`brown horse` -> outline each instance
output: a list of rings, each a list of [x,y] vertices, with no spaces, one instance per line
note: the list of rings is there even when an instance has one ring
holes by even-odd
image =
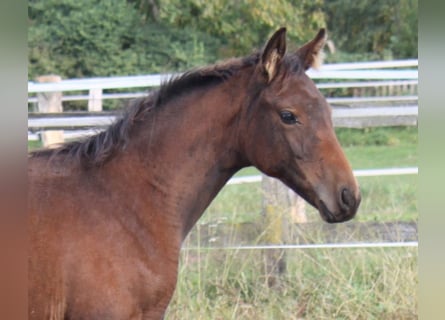
[[[266,174],[278,178],[318,209],[323,219],[330,223],[346,221],[355,215],[360,201],[358,184],[333,130],[330,107],[304,71],[315,65],[326,38],[325,29],[321,30],[314,39],[292,53],[286,53],[286,31],[283,27],[275,33],[262,50],[248,56],[185,73],[162,85],[158,91],[134,102],[122,117],[106,130],[83,141],[65,144],[56,149],[39,151],[31,154],[29,160],[30,259],[29,264],[29,319],[162,319],[175,288],[181,243],[212,200],[233,174],[243,167],[253,165]]]

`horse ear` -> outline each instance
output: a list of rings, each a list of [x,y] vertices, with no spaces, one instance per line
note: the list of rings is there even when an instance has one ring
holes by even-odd
[[[276,31],[266,44],[261,54],[261,64],[262,72],[266,77],[268,83],[273,79],[277,72],[278,68],[280,62],[284,56],[286,51],[286,28],[283,27]]]
[[[327,38],[327,34],[326,29],[322,28],[318,33],[314,39],[308,42],[300,48],[298,49],[296,53],[300,58],[304,66],[305,70],[309,69],[310,67],[314,68],[318,68],[321,66],[323,58],[323,54],[322,50],[326,42]]]

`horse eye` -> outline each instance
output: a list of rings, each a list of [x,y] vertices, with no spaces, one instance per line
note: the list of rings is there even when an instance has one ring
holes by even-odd
[[[280,114],[281,120],[286,124],[292,124],[299,123],[299,122],[295,115],[289,111],[281,111]]]

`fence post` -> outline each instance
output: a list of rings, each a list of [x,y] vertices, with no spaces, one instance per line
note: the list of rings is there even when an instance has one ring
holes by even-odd
[[[306,218],[304,210],[304,200],[299,197],[277,179],[262,175],[263,204],[263,214],[264,232],[263,241],[270,245],[278,245],[287,243],[289,239],[292,223],[299,222],[306,222]],[[265,263],[265,271],[267,283],[269,287],[280,287],[280,276],[286,272],[286,261],[285,250],[281,249],[269,249],[264,251],[263,255]]]
[[[292,190],[288,189],[288,191],[290,202],[290,219],[293,225],[294,224],[298,224],[305,223],[307,222],[306,209],[306,203],[304,199],[293,192]]]
[[[62,92],[45,92],[37,94],[38,106],[38,111],[44,113],[58,113],[63,112],[62,101]],[[54,147],[61,143],[64,141],[63,130],[46,130],[41,133],[41,139],[44,147]],[[41,76],[36,79],[38,83],[48,83],[59,82],[61,81],[61,77],[57,75],[44,75],[46,76]]]
[[[89,111],[102,111],[102,89],[100,88],[96,88],[94,89],[90,89],[89,91],[88,110]]]

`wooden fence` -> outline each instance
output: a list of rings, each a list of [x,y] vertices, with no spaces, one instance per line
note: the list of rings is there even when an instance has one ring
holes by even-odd
[[[360,127],[406,125],[416,125],[418,112],[417,100],[418,60],[403,60],[401,61],[390,61],[334,64],[324,65],[319,71],[309,70],[308,73],[333,107],[333,124],[338,127]],[[103,100],[127,100],[143,96],[148,92],[141,92],[138,88],[153,89],[175,74],[149,75],[137,76],[62,80],[56,76],[44,76],[28,83],[28,140],[41,140],[48,146],[51,142],[49,130],[57,143],[61,141],[61,129],[65,138],[70,139],[93,133],[97,130],[105,127],[114,121],[116,113],[103,110]],[[62,112],[63,104],[71,101],[86,101],[83,112]],[[109,92],[117,89],[125,89],[129,92]],[[49,108],[49,103],[54,105]]]

